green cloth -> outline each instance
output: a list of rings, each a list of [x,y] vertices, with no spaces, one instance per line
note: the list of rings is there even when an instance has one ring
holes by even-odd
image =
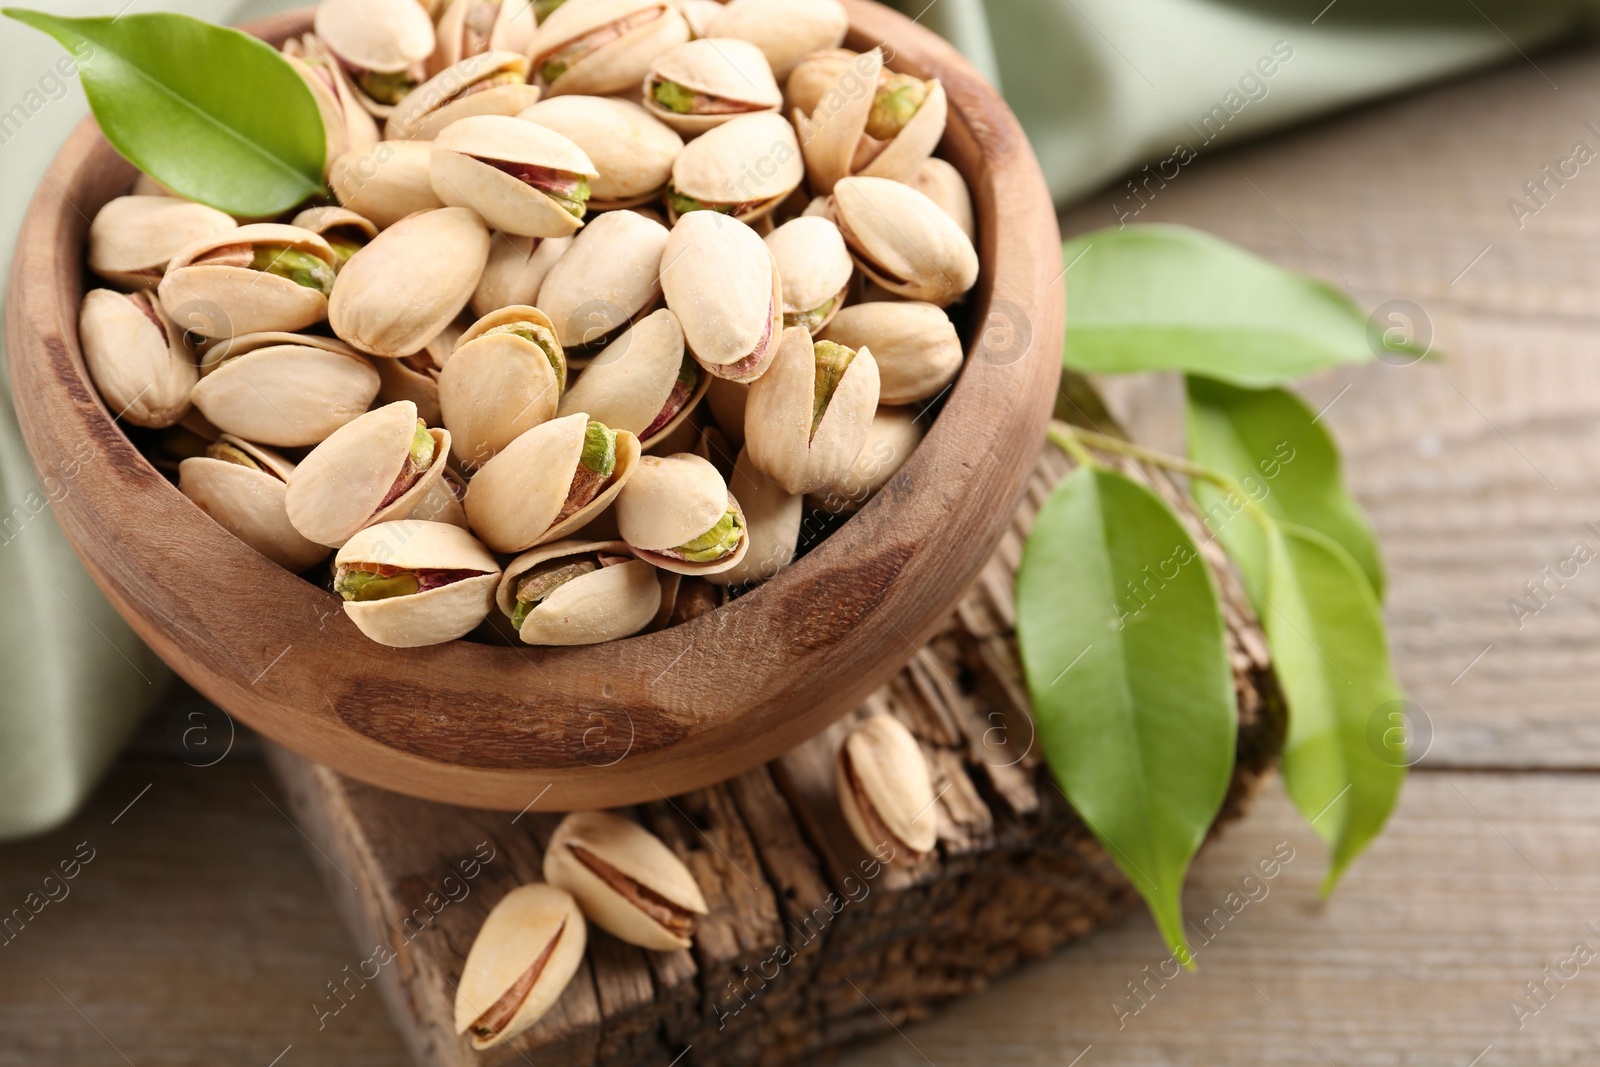
[[[1027,129],[1059,201],[1079,197],[1148,162],[1169,179],[1195,153],[1329,110],[1533,49],[1582,27],[1588,6],[1575,0],[1444,0],[1404,3],[1369,0],[965,0],[899,0],[901,8],[957,43],[1004,92]],[[0,840],[41,832],[71,816],[140,719],[163,693],[168,676],[99,594],[65,543],[47,509],[7,403],[0,406],[0,578],[8,616],[0,656]],[[55,150],[86,109],[79,86],[52,71],[64,53],[52,40],[15,22],[0,22],[0,249],[10,249],[30,195]],[[138,2],[135,12],[166,7],[222,22],[269,15],[280,9],[275,0]],[[49,10],[66,15],[118,14],[126,0],[50,0]],[[1132,218],[1141,200],[1119,184],[1108,195],[1107,223]],[[54,493],[71,492],[70,482],[56,482]]]

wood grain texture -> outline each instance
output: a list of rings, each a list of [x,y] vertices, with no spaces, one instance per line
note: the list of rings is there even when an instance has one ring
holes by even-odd
[[[921,446],[885,489],[837,532],[771,583],[684,626],[596,647],[512,650],[465,642],[401,652],[361,638],[331,595],[269,564],[190,505],[128,442],[90,386],[76,339],[85,232],[96,209],[129,186],[133,175],[87,120],[64,146],[31,206],[18,245],[7,317],[9,367],[22,428],[40,475],[72,481],[54,512],[96,581],[143,638],[197,689],[263,733],[352,776],[407,793],[514,811],[528,804],[591,807],[634,803],[704,785],[765,762],[814,734],[881,684],[939,624],[1000,536],[1038,446],[1055,381],[1062,303],[1056,223],[1037,164],[1013,115],[967,63],[936,35],[870,0],[851,0],[852,44],[892,42],[900,69],[943,79],[952,105],[942,152],[965,174],[976,200],[983,274],[969,301],[975,324],[995,314],[1026,324],[1037,343],[1019,348],[1005,331],[978,329],[963,373]],[[613,738],[627,737],[628,763],[610,766],[587,747],[597,723]],[[236,599],[206,594],[222,572],[275,610],[242,612]],[[309,11],[264,20],[252,29],[272,39],[309,24]],[[535,799],[554,783],[560,801]]]

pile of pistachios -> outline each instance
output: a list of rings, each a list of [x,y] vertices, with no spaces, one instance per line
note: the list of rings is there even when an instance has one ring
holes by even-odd
[[[86,364],[106,404],[198,507],[265,557],[336,592],[352,622],[372,640],[402,648],[498,634],[537,646],[610,641],[691,620],[791,563],[807,529],[824,531],[860,507],[903,465],[965,356],[948,310],[977,282],[972,197],[955,167],[935,157],[948,111],[941,83],[887,70],[883,50],[845,51],[846,15],[838,0],[324,0],[309,32],[281,49],[317,99],[326,128],[329,197],[284,219],[244,220],[175,196],[145,176],[92,220],[87,265],[110,286],[86,294],[79,323]]]

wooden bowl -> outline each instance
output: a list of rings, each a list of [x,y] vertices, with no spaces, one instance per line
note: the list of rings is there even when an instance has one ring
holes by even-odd
[[[965,367],[921,446],[885,488],[832,536],[764,586],[689,624],[613,643],[566,649],[505,648],[467,642],[400,651],[369,642],[346,618],[336,597],[265,560],[194,507],[130,443],[90,384],[75,325],[85,283],[84,248],[89,221],[105,202],[127,191],[136,173],[85,119],[58,154],[28,210],[13,267],[6,335],[12,388],[23,432],[38,471],[72,486],[53,506],[60,525],[106,596],[159,655],[211,701],[295,752],[361,780],[428,799],[498,809],[571,810],[618,806],[698,788],[743,772],[812,736],[883,683],[930,635],[998,542],[1037,453],[1057,389],[1063,308],[1058,231],[1047,188],[1018,122],[994,91],[943,39],[871,0],[848,0],[851,48],[891,45],[896,69],[942,79],[952,105],[942,153],[965,175],[975,197],[982,274],[970,300],[974,338]],[[246,27],[273,42],[310,27],[309,10]]]

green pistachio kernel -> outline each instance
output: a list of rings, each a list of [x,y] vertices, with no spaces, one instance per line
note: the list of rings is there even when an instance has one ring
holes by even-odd
[[[689,114],[694,108],[698,94],[694,90],[673,81],[663,80],[656,83],[652,91],[652,98],[664,108],[678,114]]]
[[[834,306],[837,298],[831,298],[821,305],[809,311],[794,313],[786,313],[784,317],[784,328],[790,328],[796,326],[803,326],[809,331],[815,330],[820,323],[827,318]]]
[[[691,355],[685,354],[680,365],[680,369],[677,376],[677,382],[692,387],[698,383],[700,371],[698,364]]]
[[[205,451],[205,455],[209,458],[257,470],[262,469],[259,463],[249,454],[235,446],[224,442],[217,442],[208,446]]]
[[[256,245],[253,250],[252,269],[287,279],[301,286],[318,290],[325,296],[330,294],[333,286],[335,274],[334,268],[318,256],[282,245]]]
[[[736,549],[742,537],[742,526],[736,513],[729,509],[712,528],[693,540],[677,547],[674,551],[690,562],[712,562],[725,556]]]
[[[588,179],[579,175],[570,195],[564,195],[548,190],[543,190],[546,194],[565,210],[577,218],[582,219],[586,210],[587,201],[591,194]]]
[[[814,384],[814,401],[812,431],[813,436],[839,384],[855,355],[855,351],[830,341],[818,341],[814,346],[815,373]]]
[[[599,422],[591,421],[587,425],[580,462],[584,468],[603,477],[609,477],[613,474],[616,464],[616,432]]]
[[[343,571],[336,577],[335,590],[345,601],[364,602],[416,594],[421,586],[415,573],[404,572],[388,575],[352,569]]]
[[[529,612],[567,582],[600,569],[600,563],[593,559],[580,559],[575,561],[556,561],[544,564],[531,570],[519,579],[517,589],[517,599],[511,618],[514,627],[520,630]]]
[[[358,76],[358,82],[363,91],[371,98],[381,104],[396,105],[411,91],[415,88],[417,83],[405,71],[386,73],[367,71]]]
[[[545,62],[541,67],[539,72],[541,79],[547,83],[554,83],[568,68],[568,64],[563,60],[554,58]]]
[[[537,23],[543,23],[549,15],[561,6],[564,0],[534,0],[533,7]]]
[[[431,466],[435,457],[436,443],[423,420],[418,418],[409,453],[409,460],[417,469],[426,470]]]
[[[928,93],[926,83],[912,76],[903,74],[891,74],[880,85],[874,99],[866,129],[868,135],[880,141],[892,139],[901,131],[926,100]]]
[[[499,334],[509,334],[521,337],[539,347],[548,360],[557,379],[558,392],[565,392],[566,380],[566,363],[559,344],[552,333],[541,325],[528,321],[517,321],[486,330],[482,336],[489,336]]]
[[[672,211],[679,216],[698,210],[711,210],[726,214],[732,214],[736,205],[719,205],[707,204],[692,197],[681,193],[669,185],[666,190],[665,196]]]

